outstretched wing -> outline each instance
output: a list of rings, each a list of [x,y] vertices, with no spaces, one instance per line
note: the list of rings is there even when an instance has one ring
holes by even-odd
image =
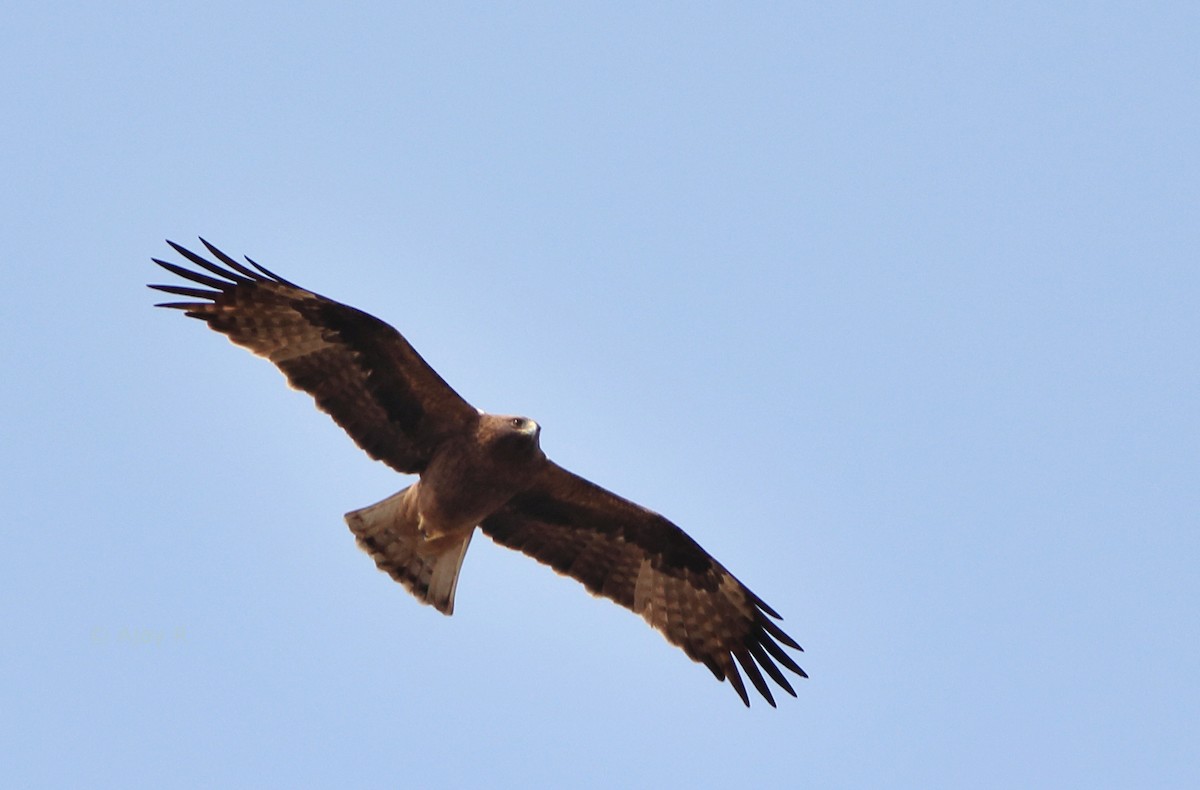
[[[313,395],[320,409],[328,413],[370,456],[405,474],[422,472],[438,444],[446,437],[467,429],[479,414],[448,385],[394,328],[366,313],[301,288],[248,259],[249,268],[200,239],[222,267],[168,240],[179,254],[209,275],[153,258],[159,266],[204,288],[176,285],[150,285],[153,289],[195,300],[157,305],[184,311],[186,316],[201,319],[236,343],[277,364],[293,387]]]
[[[734,661],[741,666],[759,692],[772,706],[776,705],[759,667],[793,697],[796,692],[772,659],[803,678],[808,676],[778,644],[802,650],[772,619],[780,616],[732,575],[679,528],[660,515],[625,500],[549,462],[536,482],[481,524],[482,530],[498,543],[520,551],[583,583],[591,593],[608,598],[640,615],[694,660],[705,664],[719,680],[728,680],[748,707],[750,702]]]

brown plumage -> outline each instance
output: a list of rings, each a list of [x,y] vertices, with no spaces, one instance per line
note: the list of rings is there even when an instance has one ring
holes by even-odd
[[[771,706],[776,704],[760,668],[788,693],[796,694],[778,664],[802,677],[808,677],[780,645],[801,649],[774,621],[780,616],[673,523],[552,463],[539,448],[540,425],[527,418],[486,414],[469,405],[433,370],[395,329],[370,315],[301,288],[249,260],[243,265],[200,239],[222,266],[169,241],[175,251],[207,274],[155,259],[164,269],[204,287],[153,284],[149,287],[193,300],[158,305],[181,310],[277,365],[293,387],[307,392],[372,457],[400,472],[421,475],[416,483],[376,504],[345,515],[358,543],[378,565],[422,601],[450,615],[459,571],[476,526],[498,543],[520,551],[581,582],[590,591],[634,611],[721,680],[728,679],[746,705],[750,702],[737,665]]]

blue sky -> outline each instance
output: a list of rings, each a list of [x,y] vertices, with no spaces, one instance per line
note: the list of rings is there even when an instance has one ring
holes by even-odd
[[[423,786],[1194,787],[1200,780],[1200,536],[1200,265],[1200,10],[1192,3],[614,4],[163,4],[17,4],[0,31],[0,145],[5,273],[0,430],[6,527],[0,552],[0,741],[11,786]],[[357,550],[341,516],[408,483],[367,458],[268,365],[180,315],[150,309],[164,237],[190,244],[197,235],[395,324],[457,390],[482,409],[529,414],[543,424],[543,448],[560,463],[675,520],[783,615],[812,677],[778,708],[750,708],[632,615],[479,536],[465,562],[453,619],[418,605]]]

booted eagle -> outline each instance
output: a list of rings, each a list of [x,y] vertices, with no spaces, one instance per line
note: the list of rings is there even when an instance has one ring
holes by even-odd
[[[636,613],[720,680],[728,680],[747,707],[750,703],[737,664],[769,704],[776,705],[760,668],[793,697],[796,693],[776,663],[804,678],[808,676],[779,645],[802,650],[773,620],[781,617],[671,521],[555,465],[539,447],[540,425],[527,417],[494,415],[477,410],[456,393],[393,327],[366,313],[303,289],[253,262],[239,263],[201,239],[208,251],[222,266],[169,241],[176,252],[207,274],[153,258],[159,267],[201,286],[150,285],[154,289],[194,300],[156,305],[183,311],[278,366],[292,387],[309,393],[367,454],[401,473],[419,475],[419,481],[382,501],[344,516],[360,547],[419,600],[451,615],[460,568],[476,526],[499,544],[517,550],[582,583],[594,595],[603,596]]]

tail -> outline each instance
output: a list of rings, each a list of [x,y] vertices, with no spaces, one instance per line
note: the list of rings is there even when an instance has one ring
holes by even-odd
[[[346,514],[345,518],[360,547],[372,556],[380,569],[386,572],[423,603],[430,604],[447,616],[453,613],[455,593],[459,572],[474,530],[464,535],[450,535],[427,540],[418,531],[419,520],[416,504],[416,484],[373,505]]]

